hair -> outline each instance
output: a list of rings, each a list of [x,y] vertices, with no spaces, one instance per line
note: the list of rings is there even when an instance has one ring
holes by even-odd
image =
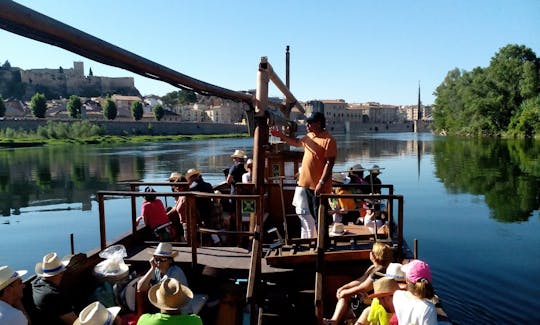
[[[156,199],[156,195],[154,194],[148,194],[144,196],[144,199],[147,201],[152,201]],[[146,187],[144,191],[144,192],[149,193],[155,192],[155,190],[154,189],[150,187]]]
[[[435,296],[435,292],[433,287],[431,283],[426,279],[425,278],[421,278],[415,283],[407,282],[407,290],[414,294],[417,297],[423,299],[431,299]]]
[[[392,261],[393,256],[393,252],[391,248],[391,247],[381,242],[375,242],[373,245],[372,250],[373,256],[376,262],[384,267],[387,267],[390,262]]]

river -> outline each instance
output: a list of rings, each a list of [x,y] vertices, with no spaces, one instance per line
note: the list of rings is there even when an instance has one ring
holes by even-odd
[[[398,133],[390,134],[336,136],[340,150],[334,171],[345,170],[357,162],[367,167],[377,164],[383,168],[381,176],[383,183],[395,184],[395,192],[405,196],[405,238],[410,245],[417,238],[419,245],[419,257],[431,264],[435,287],[447,311],[458,324],[499,324],[540,323],[540,281],[540,143],[517,140],[483,139],[457,139],[436,137],[429,134]],[[99,231],[96,190],[120,189],[118,183],[125,181],[165,181],[172,170],[184,171],[195,166],[202,170],[205,179],[215,185],[224,180],[222,169],[231,165],[230,154],[236,149],[244,149],[251,155],[252,139],[215,139],[129,145],[54,146],[37,148],[0,149],[0,265],[8,264],[14,269],[28,269],[32,275],[35,263],[48,251],[56,251],[61,255],[70,254],[70,234],[74,234],[75,250],[82,252],[99,247]],[[130,215],[118,199],[108,203],[107,238],[112,239],[130,230]]]

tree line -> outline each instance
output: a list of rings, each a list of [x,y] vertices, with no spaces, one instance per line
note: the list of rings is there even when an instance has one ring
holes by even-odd
[[[459,135],[488,136],[540,137],[540,60],[532,50],[526,46],[510,44],[500,49],[492,58],[488,67],[477,67],[470,71],[461,70],[457,68],[449,71],[442,83],[437,87],[434,94],[436,97],[433,110],[434,125],[435,131],[439,133]]]

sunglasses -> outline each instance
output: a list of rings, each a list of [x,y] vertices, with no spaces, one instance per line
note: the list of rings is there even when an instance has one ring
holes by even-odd
[[[156,258],[158,257],[154,258],[154,261],[157,262],[167,262],[168,260],[168,258]]]

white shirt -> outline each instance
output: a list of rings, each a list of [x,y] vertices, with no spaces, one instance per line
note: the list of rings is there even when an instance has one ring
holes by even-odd
[[[22,311],[13,307],[2,300],[0,300],[0,324],[21,325],[27,325],[28,321],[26,317]]]
[[[436,309],[433,303],[429,301],[415,297],[413,294],[407,291],[399,290],[395,292],[394,291],[393,300],[395,311],[399,324],[410,325],[410,324],[419,325],[437,325],[437,318]]]

